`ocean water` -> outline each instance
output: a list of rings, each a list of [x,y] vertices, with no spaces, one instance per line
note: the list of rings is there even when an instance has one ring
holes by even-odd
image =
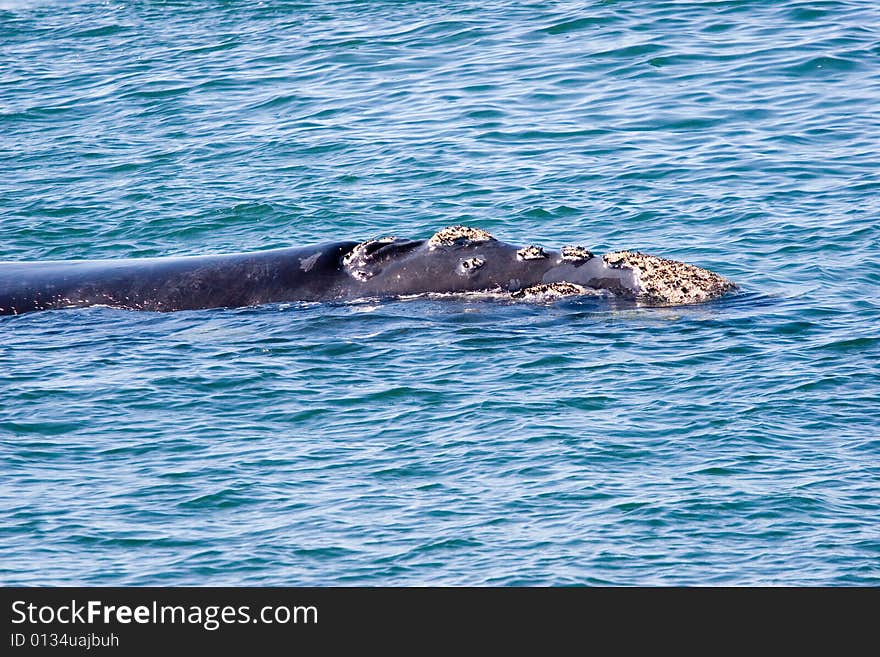
[[[34,585],[879,585],[880,565],[880,5],[873,1],[297,2],[0,0],[0,260],[31,260],[235,252],[385,234],[424,238],[449,223],[479,226],[508,242],[638,249],[710,268],[740,283],[742,291],[712,304],[673,308],[624,307],[600,300],[531,304],[465,299],[280,305],[161,314],[94,308],[0,318],[0,583]]]

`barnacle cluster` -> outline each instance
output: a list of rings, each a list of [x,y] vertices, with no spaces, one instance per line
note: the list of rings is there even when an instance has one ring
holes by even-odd
[[[588,289],[579,285],[566,282],[554,282],[552,283],[540,284],[524,288],[511,293],[511,297],[515,299],[544,300],[548,300],[560,298],[568,296],[583,295],[588,293]]]
[[[734,288],[734,283],[708,270],[681,262],[632,251],[620,251],[604,255],[603,259],[609,267],[634,270],[640,288],[639,299],[653,303],[664,304],[686,304],[704,302],[718,297]]]
[[[460,225],[455,225],[444,228],[433,235],[428,241],[429,247],[446,246],[451,246],[458,243],[471,242],[480,242],[491,241],[495,239],[491,234],[484,230]]]
[[[564,246],[561,250],[562,259],[567,261],[580,262],[589,260],[595,257],[593,253],[584,247],[576,246]]]
[[[517,257],[521,260],[529,260],[542,259],[547,257],[547,255],[543,248],[538,246],[527,246],[517,251]]]

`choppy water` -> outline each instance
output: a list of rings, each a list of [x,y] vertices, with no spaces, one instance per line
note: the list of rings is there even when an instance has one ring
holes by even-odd
[[[420,238],[451,222],[477,225],[510,242],[639,249],[709,267],[741,283],[743,293],[702,307],[622,309],[598,300],[537,305],[465,300],[281,306],[159,314],[91,308],[0,319],[0,582],[14,584],[880,584],[880,11],[876,2],[320,2],[54,2],[4,0],[0,2],[0,259],[84,258],[240,251],[389,233]]]

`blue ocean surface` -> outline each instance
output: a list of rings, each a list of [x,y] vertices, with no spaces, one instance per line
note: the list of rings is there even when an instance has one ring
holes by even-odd
[[[450,223],[478,226],[511,243],[639,250],[707,267],[740,283],[740,292],[708,304],[677,307],[623,307],[599,298],[527,304],[463,298],[285,304],[164,314],[100,308],[57,310],[0,318],[0,584],[33,585],[879,585],[880,569],[880,5],[871,0],[525,2],[0,0],[0,260],[80,259],[236,252],[390,234],[423,239]]]

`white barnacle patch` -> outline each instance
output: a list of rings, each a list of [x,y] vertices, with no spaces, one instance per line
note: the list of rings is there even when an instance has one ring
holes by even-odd
[[[348,253],[342,259],[342,264],[349,272],[352,277],[360,281],[364,281],[372,277],[375,273],[369,271],[365,268],[369,262],[372,254],[376,249],[376,245],[389,244],[395,241],[397,237],[391,236],[387,236],[376,239],[368,240],[357,245]]]
[[[430,248],[435,248],[439,246],[451,246],[458,243],[492,241],[495,239],[491,234],[484,230],[460,225],[455,225],[443,229],[436,233],[427,241]]]
[[[527,246],[517,251],[517,258],[520,260],[531,260],[547,258],[547,255],[543,248],[536,246]]]
[[[606,254],[603,258],[609,267],[634,271],[639,290],[638,298],[650,303],[663,304],[687,304],[704,302],[718,297],[736,287],[734,283],[708,270],[681,262],[630,251],[623,251]]]
[[[471,258],[465,259],[460,262],[460,271],[464,274],[471,274],[485,265],[485,260],[478,257],[473,257]]]
[[[538,301],[547,300],[551,300],[571,296],[578,296],[590,293],[588,289],[582,286],[562,281],[535,285],[519,290],[512,292],[510,296],[515,299],[534,300]]]
[[[614,252],[603,255],[603,259],[609,267],[618,269],[626,267],[627,260],[629,255],[637,252],[620,251],[622,252]]]
[[[595,257],[593,253],[584,247],[578,246],[564,246],[561,250],[561,256],[564,261],[579,262],[587,261]]]

